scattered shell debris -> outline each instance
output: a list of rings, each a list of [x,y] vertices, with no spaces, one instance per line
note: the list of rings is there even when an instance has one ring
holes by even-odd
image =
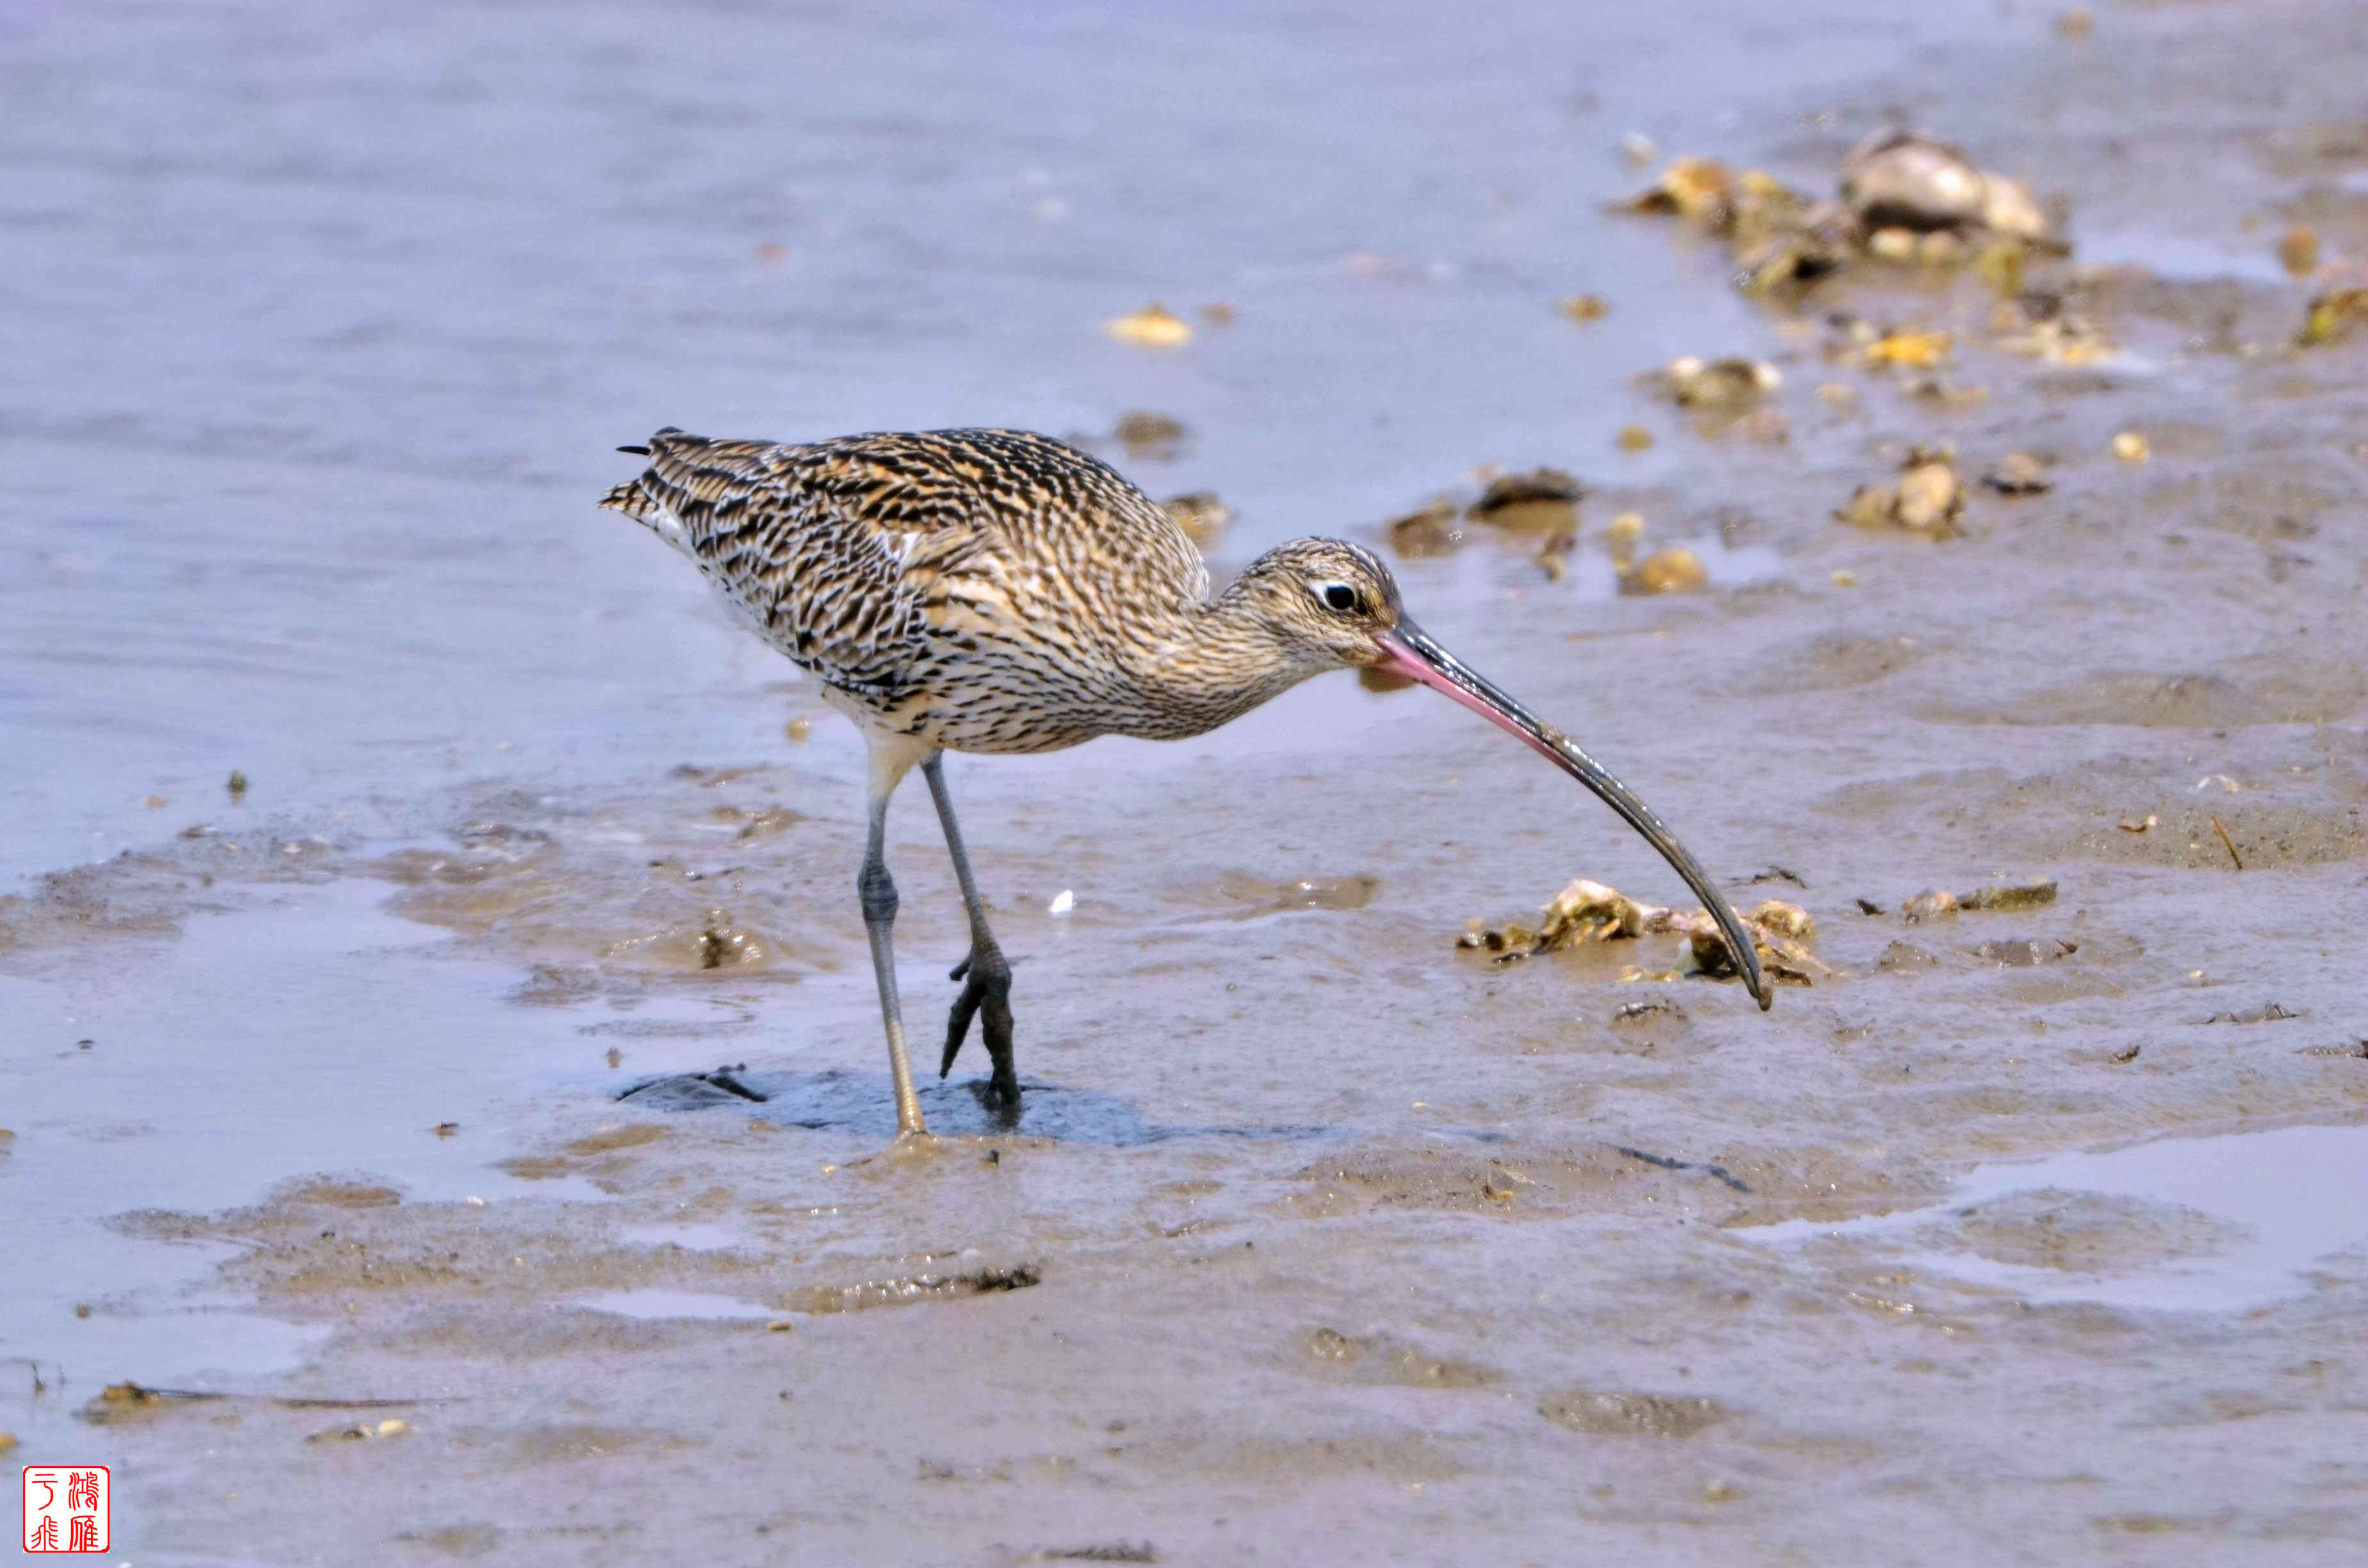
[[[1233,508],[1212,492],[1198,491],[1176,495],[1161,503],[1161,506],[1198,548],[1205,551],[1215,547],[1234,516]]]
[[[1834,517],[1850,526],[1875,529],[1892,528],[1923,534],[1938,541],[1961,536],[1959,521],[1964,507],[1966,490],[1955,469],[1953,450],[1945,445],[1939,448],[1913,447],[1904,459],[1896,486],[1861,485]]]
[[[1167,348],[1182,347],[1191,339],[1192,327],[1158,302],[1153,302],[1135,312],[1114,318],[1103,324],[1105,334],[1121,341],[1143,347]]]
[[[1675,158],[1648,188],[1615,205],[1613,210],[1678,217],[1725,241],[1736,262],[1738,286],[1755,295],[1813,280],[1846,267],[1861,256],[1901,264],[1952,267],[1972,261],[2003,295],[2020,289],[2025,253],[2069,254],[2056,220],[2021,180],[1979,168],[1959,149],[1923,131],[1896,131],[1871,135],[1851,149],[1841,164],[1838,200],[1810,198],[1760,170],[1736,172],[1715,160],[1694,156]]]
[[[1169,415],[1153,411],[1137,410],[1125,413],[1117,422],[1110,433],[1131,460],[1167,461],[1179,456],[1190,440],[1190,430],[1184,423]]]
[[[1514,923],[1491,928],[1475,916],[1455,944],[1459,949],[1487,952],[1499,965],[1588,943],[1667,935],[1684,937],[1690,946],[1691,968],[1649,970],[1633,964],[1622,971],[1622,982],[1672,982],[1689,974],[1721,979],[1736,973],[1730,952],[1714,918],[1702,907],[1688,912],[1636,902],[1609,885],[1582,878],[1570,882],[1544,909],[1535,928]],[[1755,949],[1768,975],[1782,983],[1805,986],[1837,972],[1809,953],[1806,945],[1816,935],[1815,918],[1801,905],[1772,898],[1762,903],[1742,917],[1753,932]]]

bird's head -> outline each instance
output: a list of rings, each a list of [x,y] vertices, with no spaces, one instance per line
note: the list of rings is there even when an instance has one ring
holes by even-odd
[[[1283,642],[1292,658],[1310,674],[1325,669],[1365,666],[1385,662],[1390,658],[1382,640],[1400,621],[1402,609],[1398,588],[1387,566],[1371,550],[1342,540],[1311,538],[1288,542],[1258,558],[1226,593]]]
[[[1405,611],[1393,574],[1370,550],[1340,540],[1307,538],[1280,546],[1255,561],[1222,598],[1265,634],[1278,640],[1290,680],[1340,667],[1372,667],[1431,687],[1510,733],[1585,785],[1648,840],[1681,876],[1716,919],[1748,986],[1764,1009],[1773,1001],[1749,934],[1702,868],[1643,801],[1559,731],[1545,723],[1429,636]]]

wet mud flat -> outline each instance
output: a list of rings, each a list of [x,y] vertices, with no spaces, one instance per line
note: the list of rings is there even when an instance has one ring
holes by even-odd
[[[0,1421],[27,1461],[108,1461],[137,1559],[447,1562],[898,1561],[2347,1561],[2368,1525],[2363,920],[2363,363],[2359,341],[2294,347],[2306,287],[2166,267],[2089,276],[2078,302],[2119,352],[2076,365],[1991,348],[1978,279],[1856,272],[1687,350],[1767,358],[1785,430],[1704,427],[1639,390],[1589,407],[1684,460],[1631,473],[1612,445],[1457,454],[1439,489],[1477,460],[1566,465],[1587,482],[1559,570],[1506,528],[1397,564],[1426,624],[1626,775],[1748,903],[1781,897],[1814,919],[1816,970],[1763,1015],[1665,933],[1582,940],[1514,962],[1459,937],[1526,921],[1574,876],[1669,898],[1665,869],[1565,781],[1440,702],[1327,677],[1207,742],[950,767],[1015,982],[1026,1109],[1008,1124],[977,1102],[974,1055],[928,1094],[936,1147],[880,1158],[892,1121],[853,892],[861,761],[851,736],[776,669],[748,675],[766,718],[732,748],[529,776],[428,774],[319,810],[211,792],[171,809],[173,835],[0,900],[1,1126],[11,1233],[51,1261],[8,1284]],[[2331,7],[2280,11],[2281,31],[2205,7],[1952,55],[1747,113],[1726,142],[1807,184],[1891,104],[1930,87],[2072,195],[2075,233],[2169,210],[2200,230],[2308,202],[2331,250],[2359,257],[2358,19]],[[965,928],[919,796],[894,819],[907,1019],[927,1060]],[[1973,489],[1950,536],[1836,522],[1850,495],[1945,441],[1968,481],[2011,452],[2044,454],[2044,493]],[[1948,398],[1829,351],[1834,316],[1958,332]],[[1615,513],[1706,564],[1699,589],[1617,593]],[[1607,243],[1689,256],[1685,234],[1615,225]]]

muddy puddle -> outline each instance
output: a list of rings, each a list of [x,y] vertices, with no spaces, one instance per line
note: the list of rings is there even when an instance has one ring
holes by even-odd
[[[0,435],[21,479],[0,543],[0,1403],[13,1457],[114,1466],[117,1541],[133,1562],[1758,1561],[2339,1562],[2368,1530],[2363,758],[2363,335],[2333,305],[2368,262],[2362,18],[2338,5],[2098,6],[2089,17],[1834,0],[1744,22],[1726,10],[1170,14],[381,16],[85,8],[0,31],[20,112],[0,120],[25,336]],[[987,1105],[977,1044],[924,1096],[940,1142],[898,1157],[855,892],[863,762],[852,732],[629,526],[591,509],[630,442],[659,425],[784,437],[988,422],[1073,434],[1206,521],[1219,576],[1301,532],[1383,549],[1425,627],[1625,776],[1749,909],[1777,899],[1802,960],[1770,1014],[1693,962],[1682,931],[1602,923],[1508,961],[1466,933],[1529,929],[1575,878],[1686,914],[1668,869],[1567,780],[1436,698],[1325,676],[1207,739],[948,765],[1014,983],[1022,1111]],[[1967,227],[1834,239],[1836,171],[1903,107],[2069,238],[2008,256]],[[933,1068],[967,928],[924,796],[891,817],[907,1022]],[[1719,160],[1746,202],[1725,219],[1617,210],[1687,157]],[[1680,360],[1746,367],[1749,406],[1706,410],[1665,390]],[[1059,107],[1011,94],[1019,80],[1096,84]]]

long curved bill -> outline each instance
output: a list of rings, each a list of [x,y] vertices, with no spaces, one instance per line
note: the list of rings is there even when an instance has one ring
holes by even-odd
[[[1763,975],[1754,944],[1737,915],[1697,861],[1643,801],[1560,732],[1542,722],[1512,699],[1465,665],[1402,615],[1395,628],[1376,637],[1387,656],[1381,667],[1432,687],[1501,727],[1580,781],[1646,839],[1672,866],[1714,919],[1748,987],[1764,1011],[1772,1006],[1773,994]]]

